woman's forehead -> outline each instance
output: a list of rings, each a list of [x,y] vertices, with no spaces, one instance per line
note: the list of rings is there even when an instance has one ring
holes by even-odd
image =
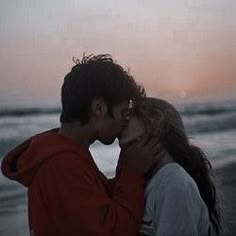
[[[173,105],[166,101],[161,99],[153,98],[147,98],[141,102],[136,108],[136,112],[137,116],[139,116],[144,119],[146,125],[151,126],[149,125],[154,124],[160,128],[164,127],[164,125],[169,124],[169,123],[176,127],[183,129],[184,129],[184,127],[182,119],[180,115]]]

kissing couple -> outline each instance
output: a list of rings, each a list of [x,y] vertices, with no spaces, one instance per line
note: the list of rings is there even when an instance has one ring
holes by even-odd
[[[212,167],[202,150],[189,142],[181,116],[172,104],[159,98],[146,97],[144,88],[136,83],[130,74],[112,59],[109,54],[85,56],[76,62],[69,73],[65,76],[61,91],[62,112],[60,118],[60,127],[33,136],[7,153],[2,163],[2,171],[5,176],[20,183],[28,189],[28,209],[29,231],[32,236],[78,236],[134,236],[138,235],[157,236],[202,236],[219,234],[221,219],[215,185],[212,176]],[[90,145],[97,140],[106,145],[112,144],[117,137],[121,148],[115,177],[111,179],[106,178],[96,165],[89,150]]]

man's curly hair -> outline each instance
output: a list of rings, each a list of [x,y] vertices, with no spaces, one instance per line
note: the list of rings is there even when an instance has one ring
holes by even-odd
[[[107,54],[91,55],[86,56],[84,52],[81,60],[73,58],[74,65],[69,73],[65,76],[61,91],[62,113],[60,119],[61,123],[71,122],[78,119],[82,124],[86,124],[89,119],[89,111],[92,100],[97,97],[103,98],[105,103],[108,107],[108,113],[112,118],[112,108],[116,105],[126,100],[131,100],[138,101],[146,96],[144,88],[136,83],[135,81],[128,71],[114,61],[111,55]]]

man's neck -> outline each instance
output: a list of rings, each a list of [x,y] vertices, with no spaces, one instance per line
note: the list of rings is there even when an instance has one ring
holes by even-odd
[[[89,149],[89,147],[95,140],[91,134],[91,132],[87,126],[83,126],[78,122],[74,122],[72,123],[62,124],[58,132],[62,135],[69,138],[74,142],[77,143],[87,149]]]

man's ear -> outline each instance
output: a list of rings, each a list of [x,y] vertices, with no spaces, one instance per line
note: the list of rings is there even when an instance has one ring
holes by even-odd
[[[100,117],[104,117],[106,115],[107,111],[107,109],[108,109],[106,104],[104,103],[104,99],[101,97],[97,97],[92,100],[91,107],[91,112],[93,116]]]

